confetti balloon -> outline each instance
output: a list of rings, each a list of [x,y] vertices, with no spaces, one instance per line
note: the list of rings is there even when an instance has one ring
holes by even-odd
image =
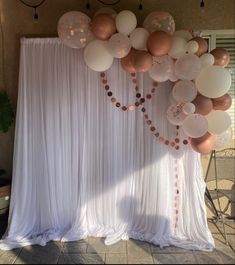
[[[144,21],[143,26],[146,29],[151,33],[155,31],[163,31],[173,34],[175,30],[175,22],[173,18],[169,13],[160,11],[154,11],[148,15]]]
[[[184,121],[187,116],[183,111],[183,104],[174,104],[170,106],[167,111],[167,118],[170,123],[174,125],[182,125]]]
[[[90,19],[87,15],[81,12],[77,11],[70,11],[72,12],[65,13],[60,19],[57,26],[58,34],[63,43],[67,46],[71,48],[82,48],[86,46],[90,41],[94,39],[94,36],[90,29],[90,25],[89,24],[91,20]]]

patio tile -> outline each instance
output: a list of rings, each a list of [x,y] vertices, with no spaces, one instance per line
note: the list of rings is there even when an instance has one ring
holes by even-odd
[[[126,254],[127,250],[127,242],[125,241],[121,241],[115,244],[110,246],[106,246],[106,253],[113,254]]]
[[[127,256],[124,254],[106,254],[106,259],[105,263],[108,264],[127,264]]]
[[[0,250],[0,264],[13,264],[16,260],[20,253],[22,249],[16,249],[14,250],[8,251],[4,251]]]
[[[196,260],[193,254],[186,253],[182,254],[184,253],[180,254],[155,254],[153,255],[154,263],[155,264],[196,264]]]
[[[87,253],[105,253],[106,251],[106,245],[104,243],[104,238],[89,238],[88,240],[88,244]]]
[[[67,242],[62,244],[62,251],[65,253],[86,253],[87,251],[87,244],[85,243],[80,243],[80,241],[76,242]]]
[[[62,254],[59,258],[58,264],[104,264],[105,262],[105,255],[103,254],[68,254]]]
[[[160,248],[159,246],[151,245],[151,250],[153,254],[157,254],[160,253],[164,254],[169,253],[192,253],[192,251],[191,250],[187,250],[185,249],[172,246],[168,247]]]
[[[127,242],[127,247],[128,259],[145,259],[151,257],[151,251],[150,244],[145,242],[131,240]]]
[[[153,259],[151,255],[150,257],[141,259],[141,258],[131,258],[129,259],[128,257],[128,264],[153,264]]]
[[[36,246],[30,246],[23,248],[20,254],[15,263],[16,264],[54,264],[58,262],[58,259],[61,253],[61,249],[60,248],[57,244],[53,243],[49,243],[46,247]]]
[[[235,260],[232,258],[228,256],[223,253],[214,252],[210,253],[205,253],[197,252],[196,254],[195,252],[195,257],[198,264],[234,264]]]

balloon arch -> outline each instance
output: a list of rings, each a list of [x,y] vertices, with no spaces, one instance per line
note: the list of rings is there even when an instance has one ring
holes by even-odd
[[[153,80],[153,87],[150,94],[146,96],[150,100],[155,91],[158,83],[169,80],[174,83],[171,97],[173,101],[166,114],[168,121],[179,129],[180,125],[188,138],[183,140],[184,145],[190,143],[193,149],[200,153],[208,153],[214,149],[220,149],[232,139],[231,119],[226,110],[230,108],[232,100],[228,92],[231,85],[231,75],[225,68],[231,59],[226,49],[216,48],[208,54],[208,45],[205,39],[198,36],[193,36],[189,31],[183,30],[175,31],[175,23],[173,18],[169,13],[157,11],[150,13],[145,19],[142,27],[137,27],[137,19],[134,13],[128,10],[124,10],[117,14],[112,8],[100,8],[92,19],[78,11],[72,11],[63,15],[58,22],[58,34],[63,43],[69,47],[79,49],[84,47],[84,60],[88,67],[95,71],[100,72],[101,79],[113,104],[124,111],[131,111],[140,106],[142,111],[146,111],[143,105],[145,99],[138,91],[136,72],[146,72]],[[137,94],[137,101],[128,106],[123,106],[112,95],[105,73],[112,65],[114,58],[119,58],[123,69],[132,75]],[[179,149],[179,138],[172,142],[166,139],[158,133],[145,112],[145,117],[152,131],[160,141],[174,148]]]

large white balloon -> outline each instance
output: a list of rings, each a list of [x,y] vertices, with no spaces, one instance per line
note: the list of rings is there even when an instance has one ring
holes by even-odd
[[[108,42],[108,48],[112,56],[116,58],[123,58],[123,57],[127,56],[130,51],[131,47],[131,43],[129,38],[125,35],[121,33],[117,33],[113,35]]]
[[[136,28],[137,24],[137,19],[134,13],[128,10],[122,10],[116,17],[116,23],[117,31],[125,35],[128,35]]]
[[[211,98],[217,98],[222,96],[227,93],[231,85],[231,75],[228,70],[220,66],[216,66],[212,65],[214,66],[209,66],[205,68],[203,68],[196,80],[196,84],[197,88],[202,95]]]
[[[175,64],[175,73],[178,78],[184,80],[194,80],[199,74],[201,70],[202,66],[201,61],[198,56],[197,56],[193,54],[187,54],[177,60]]]
[[[99,40],[94,40],[87,45],[84,51],[84,59],[88,67],[95,71],[96,71],[100,72],[105,71],[111,67],[113,62],[113,57],[108,50],[107,46],[107,42]]]
[[[168,80],[172,71],[173,63],[173,61],[170,56],[166,55],[159,57],[154,57],[154,63],[153,67],[149,70],[149,74],[152,79],[158,82],[164,82]]]
[[[133,48],[137,49],[138,50],[147,50],[146,43],[147,45],[147,40],[150,34],[149,33],[146,29],[142,28],[136,28],[131,34],[130,36],[130,40]]]
[[[173,18],[169,13],[161,11],[154,11],[148,15],[144,21],[143,26],[146,29],[151,33],[155,31],[163,31],[173,34],[175,30],[175,22]]]
[[[201,137],[207,133],[208,129],[208,123],[207,119],[203,116],[199,114],[193,114],[191,115],[190,115],[184,120],[183,125],[183,130],[186,135],[192,138],[197,138]]]
[[[63,43],[67,46],[71,48],[82,48],[86,46],[94,37],[93,33],[91,32],[89,23],[91,22],[91,19],[85,14],[81,12],[77,11],[70,11],[72,12],[65,13],[60,19],[57,26],[58,34]]]
[[[232,128],[231,127],[223,133],[219,135],[216,135],[215,138],[215,143],[214,148],[215,150],[219,150],[225,148],[227,144],[228,145],[231,142],[233,134]]]
[[[175,31],[173,36],[176,36],[184,39],[188,42],[189,41],[193,38],[192,34],[188,31],[184,30],[177,30],[179,31]]]
[[[170,106],[167,111],[167,118],[170,123],[174,125],[182,125],[184,121],[187,116],[183,111],[183,104],[174,104]]]
[[[200,55],[200,59],[202,63],[202,67],[212,66],[214,64],[215,60],[214,56],[213,55],[209,53],[207,53],[203,54],[201,57]]]
[[[94,17],[95,17],[100,14],[106,14],[110,15],[115,19],[117,14],[116,11],[111,8],[107,7],[103,7],[101,8],[95,13]]]
[[[181,80],[175,84],[173,88],[173,92],[172,92],[174,97],[178,102],[182,102],[185,103],[193,101],[196,97],[197,95],[197,90],[195,85],[193,82],[186,80]]]
[[[231,125],[231,118],[227,112],[219,110],[212,110],[206,117],[206,118],[208,121],[208,130],[211,134],[215,135],[219,135],[225,132]]]
[[[173,37],[172,44],[170,51],[168,53],[172,58],[177,59],[181,57],[186,54],[186,49],[187,43],[185,39],[178,37]]]

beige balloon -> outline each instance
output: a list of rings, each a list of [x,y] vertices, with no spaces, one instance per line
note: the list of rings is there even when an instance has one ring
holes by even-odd
[[[217,98],[222,96],[227,93],[230,88],[232,82],[231,75],[228,70],[220,66],[209,66],[202,69],[202,70],[196,79],[196,86],[200,93],[204,96],[210,98]]]
[[[206,116],[205,116],[208,121],[208,132],[209,132],[214,135],[219,135],[225,132],[231,125],[231,118],[227,112],[219,110],[213,110]]]

